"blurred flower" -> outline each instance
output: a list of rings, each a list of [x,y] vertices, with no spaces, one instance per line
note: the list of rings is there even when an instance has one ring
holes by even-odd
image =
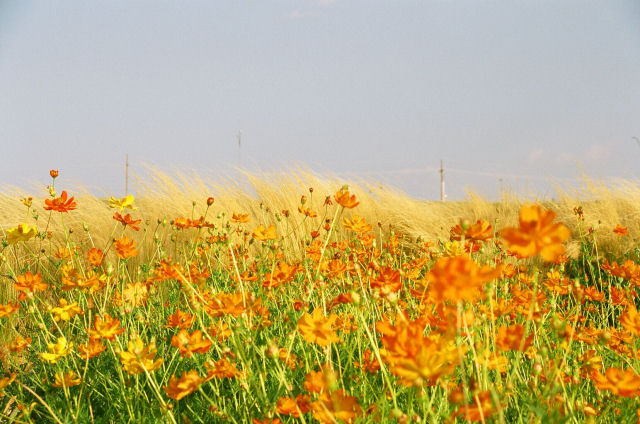
[[[164,389],[168,397],[177,400],[179,400],[199,389],[199,387],[206,379],[200,377],[200,376],[196,370],[189,370],[191,371],[184,372],[180,378],[176,380],[175,375],[172,375],[167,385]]]
[[[613,394],[625,397],[636,397],[640,396],[640,376],[630,369],[626,370],[615,368],[608,368],[604,375],[596,370],[594,370],[591,376],[594,383],[595,387],[601,390],[607,390],[612,392]]]
[[[178,334],[172,337],[171,341],[171,345],[179,349],[181,355],[191,357],[195,353],[205,354],[210,348],[213,342],[207,339],[203,339],[203,334],[201,330],[196,330],[190,334],[186,329],[181,329]]]
[[[112,318],[108,313],[105,313],[103,320],[97,315],[95,315],[94,326],[93,330],[88,330],[89,336],[92,338],[104,338],[109,340],[113,340],[115,336],[120,334],[124,332],[124,328],[120,328],[120,320]]]
[[[49,173],[52,178],[54,179],[58,177],[59,175],[59,171],[57,170],[51,169]]]
[[[59,306],[51,309],[51,312],[55,321],[67,321],[71,320],[74,316],[79,315],[83,315],[83,310],[79,306],[77,302],[69,304],[66,299],[60,297],[59,302]]]
[[[4,397],[4,389],[12,383],[16,379],[17,373],[13,373],[7,377],[0,378],[0,398]]]
[[[127,214],[123,217],[120,213],[116,211],[113,217],[113,219],[123,224],[124,227],[129,226],[132,230],[137,231],[141,230],[139,229],[141,228],[137,225],[141,222],[141,219],[135,220],[132,218],[130,214]]]
[[[177,327],[185,329],[191,327],[195,321],[195,316],[189,313],[182,312],[180,309],[177,309],[175,313],[170,315],[167,320],[165,327],[170,328],[175,328]]]
[[[80,357],[86,360],[94,357],[98,355],[106,349],[106,348],[100,339],[90,338],[87,344],[82,345],[78,345],[77,348],[80,354]]]
[[[99,267],[102,263],[104,259],[104,255],[103,251],[99,249],[94,247],[87,252],[87,259],[90,265],[91,265],[95,267]]]
[[[155,342],[151,342],[148,346],[145,346],[139,337],[128,342],[128,351],[123,351],[119,352],[120,358],[124,370],[133,375],[142,373],[146,370],[148,372],[158,369],[164,361],[161,358],[155,359],[157,352]]]
[[[334,342],[338,342],[340,341],[337,335],[336,335],[334,327],[337,316],[332,314],[328,317],[324,316],[322,309],[318,307],[310,314],[306,313],[299,319],[297,324],[298,330],[305,340],[312,343],[316,343],[321,346],[326,346]]]
[[[24,300],[29,297],[33,296],[34,292],[39,291],[43,291],[47,289],[48,285],[42,281],[41,275],[39,273],[33,274],[28,270],[26,273],[17,277],[17,280],[14,284],[15,289],[20,292],[19,297],[20,300]]]
[[[249,216],[248,214],[238,214],[234,212],[233,214],[232,212],[232,217],[231,222],[236,223],[247,223],[250,221]]]
[[[613,232],[618,235],[620,236],[624,236],[628,234],[628,230],[627,227],[624,227],[619,224],[614,228]]]
[[[16,301],[15,303],[0,304],[0,318],[5,318],[10,316],[14,313],[19,310],[19,305]]]
[[[447,300],[455,302],[460,300],[473,301],[484,297],[484,292],[481,290],[485,284],[500,276],[500,269],[493,269],[486,265],[480,267],[472,260],[467,255],[452,257],[445,257],[438,259],[427,275],[429,283],[429,291],[437,301]]]
[[[117,208],[121,211],[125,209],[125,208],[133,210],[138,209],[132,205],[135,199],[133,195],[127,195],[126,197],[119,199],[113,198],[115,197],[110,197],[109,204],[110,208]]]
[[[346,186],[345,186],[338,190],[334,196],[336,202],[345,208],[353,208],[359,205],[360,202],[357,200],[356,196],[351,194]]]
[[[137,256],[138,252],[136,248],[136,242],[130,239],[126,236],[125,236],[115,241],[115,247],[117,251],[118,256],[120,259],[124,259]]]
[[[266,228],[260,224],[254,231],[252,235],[256,239],[262,241],[273,240],[277,238],[275,228],[272,224]]]
[[[338,390],[330,393],[328,392],[321,393],[316,401],[311,403],[311,408],[313,412],[313,417],[321,423],[326,424],[336,424],[338,420],[350,423],[354,423],[356,417],[362,413],[361,409],[355,397],[349,396],[342,390]]]
[[[74,371],[70,371],[64,374],[61,372],[57,372],[54,377],[54,382],[51,386],[58,388],[70,387],[79,385],[82,381],[80,377],[76,375]]]
[[[350,221],[347,217],[343,218],[343,227],[349,230],[353,231],[357,233],[365,233],[372,230],[372,226],[365,221],[364,219],[357,215],[354,215]]]
[[[8,240],[9,244],[15,244],[20,241],[25,242],[37,235],[37,231],[36,227],[30,227],[28,224],[24,223],[8,230],[7,231]]]
[[[570,230],[561,223],[553,223],[556,215],[555,211],[545,210],[538,205],[530,205],[521,207],[518,228],[509,227],[502,230],[500,234],[508,248],[522,257],[530,257],[540,254],[547,261],[552,261],[558,256],[564,253],[564,247],[563,242],[569,238],[570,234]]]
[[[66,337],[59,337],[56,343],[48,343],[47,346],[48,352],[40,353],[40,357],[48,362],[52,363],[56,363],[60,358],[64,357],[70,353],[74,343],[67,343]]]

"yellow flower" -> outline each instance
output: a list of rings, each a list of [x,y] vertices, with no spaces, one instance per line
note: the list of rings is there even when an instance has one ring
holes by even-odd
[[[67,355],[71,352],[71,348],[73,347],[73,343],[67,343],[66,337],[59,337],[56,343],[47,343],[48,352],[42,353],[40,354],[41,358],[51,363],[55,363],[61,358]]]
[[[260,224],[254,231],[252,235],[256,240],[264,241],[276,239],[277,235],[276,234],[275,227],[272,225],[266,228]]]
[[[126,197],[119,199],[113,198],[115,197],[110,197],[110,208],[117,208],[121,210],[121,211],[125,209],[125,208],[133,210],[138,209],[132,205],[135,199],[133,195],[127,195]]]
[[[6,377],[0,378],[0,398],[4,397],[4,389],[9,385],[15,380],[17,375],[16,373],[12,373],[9,377]]]
[[[119,352],[120,358],[124,369],[130,374],[138,374],[142,373],[146,370],[148,372],[158,369],[163,362],[163,358],[155,359],[156,354],[157,352],[155,342],[151,342],[146,348],[140,338],[135,339],[128,342],[128,351],[123,351]]]
[[[65,373],[60,372],[56,373],[54,378],[54,382],[52,386],[57,388],[70,387],[79,385],[82,381],[80,377],[76,375],[74,371],[70,371]]]
[[[200,376],[196,370],[192,370],[184,373],[179,379],[176,379],[175,375],[172,375],[167,386],[163,387],[168,397],[178,400],[197,390],[200,385],[206,380]]]
[[[51,309],[51,312],[55,321],[57,322],[61,320],[64,321],[68,321],[77,315],[83,315],[83,312],[76,301],[70,304],[62,297],[59,301],[59,306]]]
[[[24,223],[8,230],[7,229],[8,240],[9,244],[15,244],[21,241],[25,242],[37,235],[37,231],[36,227],[30,227],[28,224]]]

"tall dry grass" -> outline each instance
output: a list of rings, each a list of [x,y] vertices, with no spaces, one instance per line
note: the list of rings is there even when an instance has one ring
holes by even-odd
[[[135,177],[134,191],[137,209],[131,214],[137,219],[141,217],[143,230],[136,234],[141,238],[156,230],[158,220],[169,222],[177,217],[198,218],[205,212],[207,197],[214,196],[215,202],[207,213],[207,220],[216,223],[216,218],[224,214],[228,219],[233,212],[248,213],[252,221],[247,228],[252,229],[259,224],[267,225],[274,223],[285,232],[282,221],[276,222],[283,210],[289,210],[291,214],[286,230],[292,234],[292,243],[299,243],[308,237],[310,231],[318,228],[323,217],[323,201],[346,183],[362,202],[357,208],[345,212],[345,216],[358,214],[374,226],[380,222],[382,234],[388,234],[389,230],[405,234],[414,240],[417,236],[433,241],[447,239],[450,227],[465,219],[472,221],[483,219],[492,223],[497,230],[517,222],[518,211],[522,204],[536,202],[556,211],[559,220],[571,229],[575,243],[579,230],[573,207],[582,206],[585,218],[582,231],[592,228],[600,246],[614,255],[621,255],[634,247],[640,234],[640,184],[632,181],[603,182],[584,176],[579,187],[556,186],[552,198],[534,198],[511,192],[503,192],[498,200],[487,199],[470,192],[463,201],[425,201],[414,198],[401,191],[367,180],[348,181],[333,175],[320,175],[302,168],[279,173],[240,172],[238,177],[206,180],[195,172],[185,172],[172,175],[151,166],[146,176]],[[108,197],[98,197],[79,187],[64,187],[64,177],[56,181],[57,192],[66,189],[77,198],[78,208],[64,216],[64,224],[74,232],[73,239],[77,242],[105,246],[114,235],[113,231],[119,224],[112,219],[114,211],[108,207]],[[44,197],[15,188],[6,188],[0,195],[0,234],[25,220],[25,208],[20,201],[21,197],[34,196],[33,209],[38,215],[37,225],[40,232],[46,228],[54,233],[53,242],[62,244],[65,239],[59,214],[54,213],[47,227],[48,212],[42,209]],[[297,210],[302,194],[308,197],[306,205],[318,213],[317,218],[303,220]],[[628,227],[630,236],[620,238],[611,231],[618,224]],[[86,225],[90,232],[83,231]],[[33,224],[33,216],[28,221]]]

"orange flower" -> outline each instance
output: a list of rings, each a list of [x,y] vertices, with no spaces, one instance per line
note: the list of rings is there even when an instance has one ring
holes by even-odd
[[[181,329],[178,334],[172,337],[171,341],[171,345],[179,349],[182,356],[192,357],[194,352],[204,354],[209,350],[212,344],[210,340],[202,338],[203,334],[201,330],[196,330],[190,334],[186,329]]]
[[[274,288],[286,283],[292,280],[295,275],[298,271],[298,267],[294,265],[290,265],[285,262],[278,262],[273,272],[266,274],[263,281],[263,287],[268,288]]]
[[[95,267],[99,267],[102,263],[104,259],[104,255],[103,251],[97,248],[91,248],[87,253],[87,259],[89,264]]]
[[[24,300],[33,296],[34,292],[39,291],[43,291],[47,289],[48,285],[43,282],[40,273],[32,274],[29,270],[26,273],[17,277],[17,280],[14,284],[15,289],[20,292],[19,296],[19,300]]]
[[[340,190],[338,190],[334,196],[336,202],[345,208],[353,208],[359,205],[360,202],[357,200],[356,196],[350,193],[347,186],[343,186]]]
[[[54,210],[60,212],[68,212],[72,210],[76,209],[77,205],[73,197],[68,198],[67,192],[62,190],[61,196],[53,199],[45,199],[45,203],[44,210]]]
[[[172,375],[167,385],[164,389],[168,397],[177,400],[181,399],[197,390],[201,384],[206,380],[200,376],[196,370],[189,370],[191,371],[184,372],[180,378],[176,380],[175,375]]]
[[[215,378],[233,378],[242,376],[242,372],[238,370],[236,366],[228,361],[227,358],[221,358],[221,359],[213,363],[208,362],[204,363],[208,370],[208,379]]]
[[[365,221],[364,219],[357,215],[354,215],[352,219],[343,218],[343,227],[349,230],[353,231],[357,233],[365,233],[372,230],[372,226]]]
[[[79,385],[82,381],[80,377],[76,375],[74,371],[70,371],[64,374],[61,372],[57,372],[54,378],[54,382],[51,386],[58,388],[71,387]]]
[[[401,277],[400,276],[400,272],[389,267],[384,267],[376,277],[372,280],[370,284],[372,288],[376,288],[382,290],[389,290],[393,292],[397,292],[401,289],[402,285]]]
[[[490,223],[479,219],[475,224],[469,225],[459,224],[451,228],[451,240],[461,241],[463,235],[465,239],[479,241],[484,241],[493,238],[493,229]]]
[[[120,328],[120,320],[112,318],[108,313],[105,313],[103,320],[97,314],[95,317],[94,326],[95,330],[89,330],[88,333],[91,338],[104,338],[109,340],[113,340],[115,336],[120,334],[124,332],[124,328]]]
[[[614,368],[608,368],[603,376],[600,372],[594,370],[591,377],[594,382],[595,387],[601,390],[607,390],[612,392],[613,394],[625,397],[635,397],[640,396],[640,375],[636,374],[633,370],[625,370]]]
[[[311,403],[311,408],[313,412],[313,417],[320,422],[324,424],[335,424],[340,420],[349,423],[353,423],[356,417],[362,413],[361,409],[355,397],[349,396],[341,389],[331,393],[327,392],[320,394],[317,400]]]
[[[106,348],[100,339],[90,338],[86,345],[78,345],[78,350],[80,353],[80,357],[86,360],[94,357],[98,355],[106,349]]]
[[[14,339],[14,340],[9,343],[8,347],[10,351],[15,352],[19,352],[23,350],[25,348],[31,343],[32,339],[31,337],[27,337],[26,339],[19,335]]]
[[[17,373],[12,373],[10,376],[6,377],[0,378],[0,397],[1,399],[4,395],[4,389],[12,383],[16,379]]]
[[[455,415],[456,416],[463,416],[465,420],[473,422],[484,422],[494,414],[496,410],[491,399],[491,393],[488,391],[483,391],[473,397],[473,402],[468,405],[461,405]]]
[[[19,304],[16,302],[12,303],[4,304],[0,304],[0,318],[5,318],[10,316],[14,313],[19,310]]]
[[[462,300],[472,301],[483,298],[485,293],[480,290],[485,284],[500,276],[500,269],[493,269],[486,265],[480,267],[472,260],[467,256],[446,257],[440,258],[429,272],[427,276],[429,283],[429,289],[435,299],[440,301],[447,300],[455,302]]]
[[[123,369],[132,375],[141,374],[146,370],[148,372],[158,369],[164,361],[161,358],[155,359],[157,352],[155,342],[151,342],[148,346],[145,346],[139,337],[128,342],[128,351],[120,351],[119,353],[121,362],[123,365]]]
[[[619,320],[625,329],[630,332],[636,336],[640,336],[640,315],[634,304],[630,304],[624,312],[620,315]]]
[[[335,332],[334,328],[337,315],[331,314],[328,318],[324,316],[321,308],[316,308],[312,314],[305,313],[299,320],[297,324],[298,330],[306,341],[313,343],[316,343],[322,346],[326,346],[333,342],[339,342],[339,339]]]
[[[530,346],[533,339],[533,333],[528,338],[524,339],[526,328],[519,324],[509,326],[500,326],[496,340],[497,345],[504,350],[517,350],[524,351]]]
[[[195,316],[189,313],[182,312],[178,309],[175,313],[169,316],[167,320],[166,328],[180,328],[185,329],[191,327],[195,321]]]
[[[252,235],[256,239],[262,241],[273,240],[277,238],[275,228],[272,224],[267,228],[261,225],[259,225],[254,231]]]
[[[279,398],[277,404],[276,409],[276,413],[283,415],[289,415],[295,418],[299,418],[300,416],[309,412],[310,407],[309,402],[310,397],[307,395],[299,395],[295,397],[297,398],[283,397]]]
[[[54,179],[58,177],[59,175],[59,171],[57,170],[51,169],[49,172],[51,177]]]
[[[236,223],[247,223],[250,221],[249,216],[248,214],[238,214],[234,212],[233,214],[232,212],[232,217],[231,222]]]
[[[137,225],[141,222],[141,219],[135,220],[131,217],[131,215],[127,213],[124,217],[118,212],[116,211],[113,217],[113,219],[123,224],[124,227],[128,226],[135,231],[137,231],[141,228]]]
[[[534,256],[539,254],[547,261],[552,261],[560,255],[564,254],[564,247],[563,242],[569,238],[570,234],[570,230],[561,223],[553,223],[556,213],[552,211],[543,209],[537,205],[529,205],[521,207],[519,219],[519,228],[515,228],[511,227],[503,229],[500,234],[508,248],[520,256],[525,258]]]
[[[620,236],[624,236],[628,234],[628,230],[627,227],[623,227],[619,223],[613,231],[616,234]]]
[[[125,259],[130,257],[134,257],[139,253],[136,249],[136,241],[132,240],[125,236],[115,241],[115,245],[118,255],[121,259]]]

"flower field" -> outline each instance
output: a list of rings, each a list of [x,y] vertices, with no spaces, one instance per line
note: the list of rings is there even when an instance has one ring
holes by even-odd
[[[476,202],[423,205],[392,193],[385,197],[362,186],[327,183],[287,186],[263,197],[267,183],[254,182],[253,195],[230,201],[228,191],[191,199],[170,195],[171,185],[139,197],[84,198],[59,187],[62,176],[52,169],[46,198],[5,199],[0,218],[14,221],[3,229],[0,259],[0,422],[31,423],[156,422],[179,423],[357,423],[364,422],[637,423],[640,416],[640,314],[636,308],[640,278],[639,224],[628,197],[581,201],[565,197],[552,202]]]

